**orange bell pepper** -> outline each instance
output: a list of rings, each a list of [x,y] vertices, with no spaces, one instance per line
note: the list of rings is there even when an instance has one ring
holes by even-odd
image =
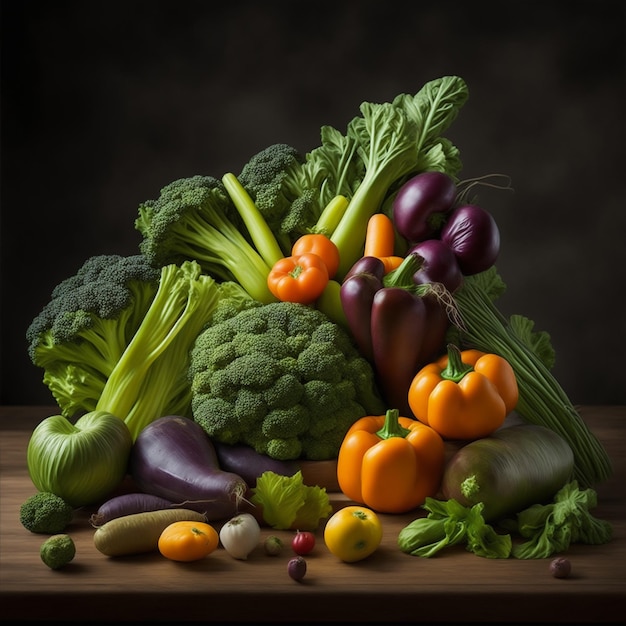
[[[443,440],[438,433],[431,428],[412,418],[400,417],[397,409],[392,409],[380,416],[366,416],[356,421],[346,433],[338,454],[337,476],[340,489],[350,499],[381,513],[402,513],[410,511],[423,504],[427,496],[433,496],[437,493],[442,479],[445,461],[445,449]]]
[[[285,257],[276,262],[270,271],[267,280],[268,288],[275,297],[282,301],[292,302],[304,304],[311,304],[322,294],[329,281],[328,269],[323,259],[315,253],[304,253],[300,255]]]
[[[447,355],[421,368],[415,376],[409,388],[408,397],[409,405],[416,418],[436,431],[445,439],[473,440],[487,436],[502,425],[506,417],[516,406],[519,394],[515,373],[509,362],[499,355],[473,350],[462,351],[450,343]]]

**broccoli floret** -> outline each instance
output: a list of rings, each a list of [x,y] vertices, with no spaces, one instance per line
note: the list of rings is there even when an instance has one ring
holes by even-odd
[[[323,209],[320,188],[324,178],[322,171],[313,169],[297,149],[287,144],[278,143],[271,145],[252,156],[242,169],[238,179],[253,200],[275,235],[285,256],[289,255],[293,244],[299,236],[308,232],[317,221]]]
[[[243,222],[222,181],[210,176],[197,175],[171,182],[161,190],[158,199],[143,202],[139,207],[135,227],[143,236],[139,249],[156,268],[168,264],[179,264],[186,260],[198,262],[204,273],[213,276],[216,280],[235,281],[241,285],[251,297],[261,302],[275,301],[267,286],[267,277],[272,263],[262,257],[246,237]]]
[[[181,265],[169,264],[155,271],[142,255],[127,257],[104,255],[89,258],[76,275],[60,283],[53,291],[51,300],[28,328],[29,352],[34,363],[44,369],[44,383],[50,388],[64,416],[71,417],[78,412],[106,411],[124,420],[134,438],[151,421],[164,414],[189,414],[191,410],[191,391],[187,374],[190,348],[196,337],[208,322],[221,296],[221,287],[194,262],[186,261]],[[224,291],[229,298],[233,292],[228,286]]]
[[[60,497],[53,493],[42,491],[30,496],[27,500],[23,502],[20,508],[20,521],[25,528],[31,532],[36,533],[54,534],[62,532],[73,519],[74,511],[73,507]]]
[[[369,414],[382,415],[383,404],[376,387],[372,367],[359,353],[345,331],[316,309],[295,303],[277,302],[242,310],[232,317],[213,324],[200,333],[191,350],[189,374],[192,387],[192,415],[210,437],[225,443],[246,443],[257,451],[282,460],[301,458],[319,460],[336,458],[347,429],[359,418]],[[228,354],[228,360],[214,357]]]
[[[76,552],[75,543],[69,535],[65,534],[55,534],[44,541],[40,548],[40,556],[42,561],[49,567],[55,570],[66,566],[74,559]]]
[[[63,412],[68,417],[78,412],[94,410],[108,378],[140,325],[158,289],[160,271],[151,266],[143,256],[98,255],[88,258],[74,275],[62,281],[53,289],[50,300],[33,320],[27,330],[28,352],[32,363],[44,369],[44,383],[48,386]]]

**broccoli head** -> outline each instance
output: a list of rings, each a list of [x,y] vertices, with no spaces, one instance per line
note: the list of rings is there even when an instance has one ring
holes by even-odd
[[[67,566],[74,558],[76,553],[76,547],[72,538],[66,534],[55,534],[48,538],[40,547],[40,556],[42,561],[50,568],[54,570]]]
[[[25,528],[31,532],[36,533],[54,534],[62,532],[72,520],[74,513],[73,507],[59,496],[49,492],[42,491],[30,496],[27,500],[23,502],[20,508],[20,521]]]
[[[33,364],[44,369],[44,383],[48,386],[63,412],[68,417],[80,411],[93,411],[111,373],[140,325],[158,289],[160,270],[153,267],[144,256],[97,255],[88,258],[75,274],[60,282],[52,291],[50,300],[27,328],[28,353]]]
[[[139,249],[153,266],[158,267],[168,264],[180,264],[185,261],[196,261],[201,267],[203,272],[219,280],[236,281],[254,298],[262,302],[275,301],[267,286],[267,278],[271,265],[252,244],[241,217],[222,181],[210,176],[197,175],[172,181],[162,189],[157,199],[143,202],[139,208],[135,227],[143,236]]]
[[[292,146],[282,143],[277,143],[269,146],[252,156],[242,169],[238,179],[250,196],[274,233],[285,256],[289,255],[293,244],[297,238],[310,230],[317,221],[322,211],[320,189],[323,179],[320,172],[318,177],[315,169],[311,168],[304,157]]]
[[[369,414],[380,415],[384,409],[371,366],[359,353],[346,332],[316,309],[295,303],[276,302],[247,308],[208,326],[199,334],[191,350],[189,372],[192,394],[192,416],[211,438],[227,444],[245,443],[259,452],[281,460],[297,459],[322,460],[336,458],[347,430],[358,419]]]
[[[238,292],[230,283],[218,283],[211,277],[202,273],[199,265],[193,260],[154,269],[142,255],[127,257],[104,255],[89,258],[76,275],[67,279],[54,289],[51,300],[28,328],[29,352],[34,363],[44,368],[44,382],[50,389],[65,417],[71,417],[78,412],[105,411],[125,421],[134,438],[151,421],[163,414],[190,414],[191,391],[187,375],[189,351],[198,334],[208,322],[222,295],[222,286],[231,303],[235,303]]]

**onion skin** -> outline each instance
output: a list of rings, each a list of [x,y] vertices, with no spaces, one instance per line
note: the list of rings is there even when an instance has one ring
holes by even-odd
[[[413,279],[416,284],[423,284],[437,282],[442,284],[452,293],[463,283],[463,276],[456,257],[451,248],[445,243],[439,239],[428,239],[416,244],[409,249],[408,254],[416,253],[423,259],[421,268],[414,274]]]
[[[410,179],[402,186],[396,195],[392,205],[393,221],[398,233],[408,241],[415,243],[429,238],[437,232],[444,221],[447,213],[451,210],[456,197],[456,186],[452,178],[444,173],[435,171],[421,173]]]
[[[488,269],[496,262],[500,249],[500,233],[494,218],[490,213],[478,206],[467,204],[454,209],[443,228],[441,232],[440,239],[450,247],[456,258],[463,275],[472,275]]]
[[[249,488],[242,477],[234,473],[221,470],[214,445],[200,425],[188,418],[180,416],[165,416],[154,421],[140,432],[131,451],[129,465],[131,476],[141,491],[158,496],[184,507],[205,514],[207,521],[219,520],[231,517],[237,513],[242,498]]]

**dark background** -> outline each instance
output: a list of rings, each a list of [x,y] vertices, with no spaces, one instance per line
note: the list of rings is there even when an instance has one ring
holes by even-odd
[[[287,142],[305,152],[319,145],[319,127],[327,123],[343,131],[362,101],[385,102],[400,93],[416,93],[426,81],[451,73],[465,78],[471,95],[448,135],[461,150],[463,179],[497,172],[511,176],[514,192],[481,191],[481,203],[495,215],[503,237],[498,267],[509,289],[498,305],[505,314],[520,313],[534,320],[536,329],[549,331],[558,359],[553,373],[576,404],[622,404],[626,402],[626,349],[623,298],[625,271],[625,3],[621,1],[572,2],[362,1],[303,2],[97,1],[2,1],[1,337],[0,404],[51,404],[52,398],[26,353],[25,330],[59,281],[74,273],[89,255],[108,253],[135,254],[140,238],[133,226],[139,202],[156,197],[161,187],[177,178],[200,173],[220,176],[227,171],[237,172],[252,154],[272,143]]]

